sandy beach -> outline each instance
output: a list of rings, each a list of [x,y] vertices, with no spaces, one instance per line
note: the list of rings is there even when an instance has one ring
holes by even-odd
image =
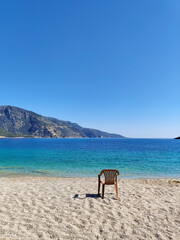
[[[149,179],[125,180],[119,179],[118,183],[119,197],[117,200],[115,196],[114,186],[107,186],[105,192],[105,198],[103,199],[97,195],[97,179],[91,178],[49,178],[27,177],[14,177],[10,178],[0,178],[1,191],[0,196],[0,240],[17,240],[56,239],[69,240],[82,239],[86,240],[91,239],[130,239],[134,240],[147,239],[155,239],[180,240],[180,182],[168,179]]]

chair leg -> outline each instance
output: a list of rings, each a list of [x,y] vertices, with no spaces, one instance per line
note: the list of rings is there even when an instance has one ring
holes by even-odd
[[[116,196],[118,199],[118,192],[117,183],[115,181],[115,185],[114,183],[115,186]]]
[[[100,193],[100,181],[98,181],[98,196]]]
[[[104,183],[102,186],[102,200],[104,197],[105,185]]]

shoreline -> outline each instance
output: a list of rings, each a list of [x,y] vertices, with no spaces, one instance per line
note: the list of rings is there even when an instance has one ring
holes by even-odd
[[[37,177],[54,178],[60,179],[63,178],[72,178],[70,179],[77,178],[83,178],[96,179],[98,176],[99,171],[95,174],[91,175],[85,174],[75,175],[67,173],[66,172],[62,174],[60,170],[60,173],[56,173],[55,171],[49,170],[43,170],[39,169],[27,172],[21,172],[21,173],[11,170],[7,170],[6,172],[6,169],[13,169],[20,168],[21,170],[21,167],[15,167],[9,166],[11,167],[0,167],[0,178],[7,177],[7,178],[12,177],[32,177],[39,178]],[[118,177],[120,179],[130,179],[134,180],[143,179],[179,179],[180,181],[180,176],[176,174],[174,175],[170,175],[166,176],[161,174],[159,176],[157,175],[144,175],[140,176],[132,174],[124,174],[120,172],[120,173]]]
[[[14,174],[9,174],[9,176],[4,175],[4,176],[0,174],[0,179],[5,178],[19,178],[33,178],[56,179],[94,179],[92,180],[98,179],[98,174],[97,177],[93,176],[92,177],[88,176],[89,177],[79,176],[52,176],[40,175],[32,175]],[[175,180],[180,181],[180,177],[136,177],[132,178],[128,177],[119,177],[118,175],[118,180],[130,180],[134,181],[145,180]]]
[[[43,175],[43,173],[38,175],[22,174],[6,173],[1,174],[1,170],[0,173],[0,179],[3,178],[36,178],[59,179],[98,179],[98,173],[97,176],[52,176],[54,175],[49,176],[45,172]],[[164,176],[156,177],[158,176],[152,177],[147,176],[139,177],[126,177],[118,176],[118,180],[175,180],[180,181],[180,176],[174,176],[162,177]]]
[[[9,171],[3,171],[4,168],[4,170],[9,167],[3,167],[1,168],[0,169],[0,179],[3,178],[44,178],[63,179],[97,179],[98,177],[98,173],[95,175],[90,176],[86,175],[67,175],[69,174],[60,175],[54,174],[49,171],[45,170],[38,170],[33,172],[35,172],[34,174],[24,173],[17,173]],[[175,175],[169,176],[161,176],[163,175],[157,176],[132,176],[134,175],[124,176],[123,176],[120,171],[120,176],[119,174],[118,179],[127,180],[141,180],[145,179],[154,180],[161,180],[172,179],[179,180],[180,182],[180,176]]]

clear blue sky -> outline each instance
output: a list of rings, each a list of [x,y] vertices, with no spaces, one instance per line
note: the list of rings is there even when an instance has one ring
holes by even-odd
[[[180,135],[180,10],[180,0],[153,0],[149,1],[141,0],[52,0],[16,0],[0,0],[0,105],[13,105],[34,111],[40,114],[74,122],[86,127],[90,127],[131,137],[174,137]]]

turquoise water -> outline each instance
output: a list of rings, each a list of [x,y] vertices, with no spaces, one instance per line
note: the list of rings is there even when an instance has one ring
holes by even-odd
[[[114,168],[119,170],[122,178],[156,177],[173,177],[180,178],[180,140],[166,139],[0,139],[0,176],[25,175],[67,177],[96,177],[101,170],[107,168]]]

